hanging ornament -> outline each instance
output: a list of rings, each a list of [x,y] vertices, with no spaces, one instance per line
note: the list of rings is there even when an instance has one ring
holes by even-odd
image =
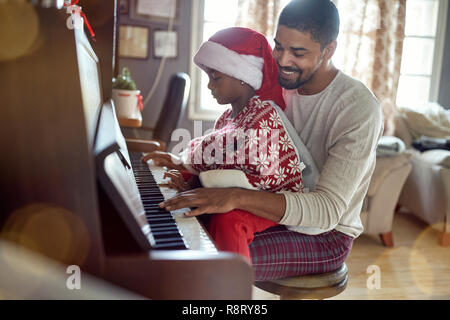
[[[67,7],[66,12],[72,16],[67,19],[67,26],[69,29],[80,28],[82,27],[82,23],[81,18],[82,17],[84,22],[86,25],[90,33],[92,39],[95,41],[95,34],[90,24],[89,23],[87,18],[82,9],[78,4],[79,0],[65,0],[64,3],[64,7]]]

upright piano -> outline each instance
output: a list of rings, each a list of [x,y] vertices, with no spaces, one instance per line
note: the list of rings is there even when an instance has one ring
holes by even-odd
[[[242,257],[230,253],[218,252],[197,218],[186,218],[183,211],[167,212],[156,206],[159,202],[174,195],[175,191],[157,186],[163,177],[164,168],[140,163],[141,154],[129,149],[121,132],[110,96],[110,84],[101,83],[111,79],[114,59],[113,50],[105,58],[105,50],[98,57],[82,28],[68,29],[66,9],[51,5],[42,6],[40,1],[22,2],[21,15],[33,20],[31,24],[17,16],[17,39],[0,45],[14,46],[20,39],[20,32],[34,34],[27,48],[19,50],[15,56],[5,58],[0,55],[0,90],[1,94],[0,141],[3,150],[0,162],[0,237],[26,247],[67,265],[79,265],[83,271],[152,299],[251,299],[252,269]],[[108,35],[97,39],[97,45],[113,49],[116,1],[106,1],[104,10],[111,15],[104,26],[98,26],[99,33]],[[26,28],[38,28],[36,32]]]

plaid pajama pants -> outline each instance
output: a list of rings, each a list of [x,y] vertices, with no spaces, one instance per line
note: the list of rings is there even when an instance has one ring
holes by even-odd
[[[250,251],[251,261],[255,274],[255,281],[261,281],[310,274],[324,273],[336,270],[341,267],[351,250],[353,241],[353,238],[335,230],[318,235],[308,235],[288,230],[285,226],[276,226],[255,234],[254,240],[250,245]]]

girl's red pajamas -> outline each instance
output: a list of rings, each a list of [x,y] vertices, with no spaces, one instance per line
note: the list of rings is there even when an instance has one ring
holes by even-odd
[[[302,171],[305,166],[300,160],[297,149],[291,139],[279,115],[283,111],[271,101],[262,101],[255,95],[236,117],[231,117],[232,109],[226,110],[216,122],[213,133],[195,139],[190,142],[189,152],[185,154],[184,161],[187,167],[192,171],[200,174],[200,180],[204,187],[239,187],[257,190],[266,190],[272,192],[284,191],[303,192]],[[235,252],[245,256],[250,262],[249,245],[253,240],[255,234],[278,224],[242,210],[236,209],[226,213],[212,215],[208,228],[219,250]]]

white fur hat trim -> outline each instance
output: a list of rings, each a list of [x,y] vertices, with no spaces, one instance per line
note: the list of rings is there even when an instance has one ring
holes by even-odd
[[[198,66],[206,71],[205,67],[213,69],[243,81],[251,86],[256,90],[260,88],[262,83],[263,77],[262,71],[264,63],[264,58],[251,55],[240,54],[218,43],[212,41],[204,42],[194,57],[194,61]]]

